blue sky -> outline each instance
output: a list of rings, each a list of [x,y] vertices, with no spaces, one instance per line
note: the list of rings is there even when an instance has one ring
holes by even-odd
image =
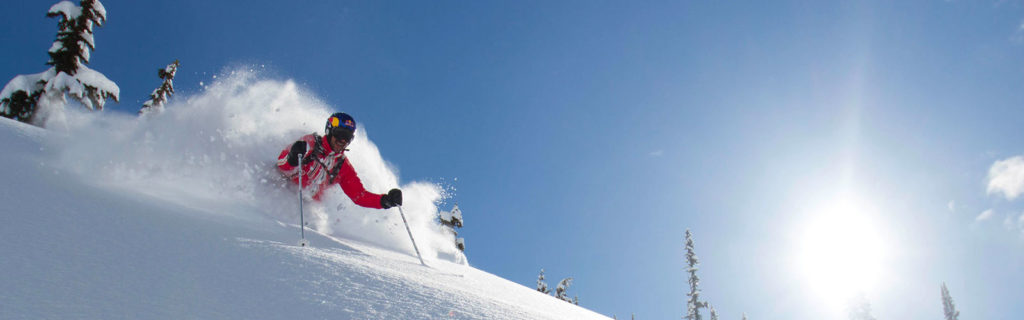
[[[121,85],[121,103],[109,103],[106,112],[135,112],[159,82],[155,71],[178,58],[182,62],[176,81],[179,97],[196,93],[218,73],[239,66],[257,66],[265,77],[294,80],[337,109],[354,115],[405,181],[426,180],[452,186],[466,219],[467,254],[472,265],[532,288],[539,269],[546,268],[549,286],[569,275],[577,279],[570,293],[580,296],[581,305],[604,314],[645,319],[681,317],[685,311],[684,229],[691,228],[696,238],[704,295],[726,319],[811,318],[834,316],[838,310],[822,299],[837,293],[815,291],[822,278],[800,268],[802,246],[837,240],[805,238],[802,231],[835,212],[850,211],[865,219],[884,250],[879,269],[866,293],[878,319],[931,319],[942,317],[938,286],[945,280],[965,319],[1012,319],[1024,314],[1024,231],[1022,199],[987,192],[992,164],[1024,154],[1024,58],[1024,3],[1013,1],[722,2],[718,1],[467,1],[391,2],[369,1],[105,1],[109,22],[97,31],[91,67]],[[0,78],[43,71],[57,23],[44,14],[56,0],[0,3],[0,37],[5,41]],[[860,246],[837,254],[857,258]]]

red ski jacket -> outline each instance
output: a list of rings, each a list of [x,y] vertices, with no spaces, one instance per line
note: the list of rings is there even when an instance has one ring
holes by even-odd
[[[382,195],[369,192],[363,186],[353,167],[344,154],[345,150],[333,151],[326,137],[322,137],[316,134],[304,135],[300,140],[307,142],[307,150],[302,160],[302,188],[311,192],[315,201],[320,201],[323,191],[332,184],[339,184],[346,195],[356,204],[364,207],[381,209],[381,199]],[[277,164],[278,169],[288,178],[298,184],[299,168],[288,164],[287,160],[291,144],[280,153]]]

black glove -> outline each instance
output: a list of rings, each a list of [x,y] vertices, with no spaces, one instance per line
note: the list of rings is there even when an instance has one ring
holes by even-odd
[[[402,205],[402,191],[396,188],[389,191],[388,194],[381,196],[381,205],[383,209],[387,209],[393,207]]]
[[[298,165],[298,157],[305,154],[307,149],[307,143],[301,140],[294,143],[291,148],[287,158],[287,163],[293,167]]]

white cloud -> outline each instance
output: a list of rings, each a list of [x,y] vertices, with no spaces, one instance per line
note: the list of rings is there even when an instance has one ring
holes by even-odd
[[[652,157],[659,157],[663,155],[664,154],[664,150],[657,150],[649,153],[648,155]]]
[[[956,208],[954,200],[950,200],[947,205],[948,209],[952,212],[955,212],[955,208]]]
[[[975,221],[984,221],[990,219],[994,214],[993,209],[989,209],[984,211],[976,217]]]
[[[988,175],[988,183],[987,190],[988,194],[1001,193],[1009,200],[1013,200],[1024,192],[1024,157],[1020,156],[1016,156],[1008,159],[997,161],[990,167]]]

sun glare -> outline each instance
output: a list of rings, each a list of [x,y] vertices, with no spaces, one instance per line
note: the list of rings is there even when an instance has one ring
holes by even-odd
[[[879,277],[885,262],[886,249],[876,225],[870,220],[871,214],[852,202],[845,201],[815,213],[803,228],[798,256],[799,272],[804,277],[816,296],[822,298],[822,302],[835,307],[843,307],[849,299],[859,293],[873,292],[880,281]]]

